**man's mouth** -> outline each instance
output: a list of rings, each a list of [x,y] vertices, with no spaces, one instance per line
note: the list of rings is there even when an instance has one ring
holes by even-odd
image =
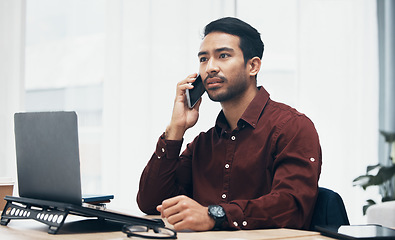
[[[208,90],[209,89],[216,88],[220,87],[221,84],[225,82],[221,77],[212,77],[210,78],[206,78],[205,83],[205,84]]]

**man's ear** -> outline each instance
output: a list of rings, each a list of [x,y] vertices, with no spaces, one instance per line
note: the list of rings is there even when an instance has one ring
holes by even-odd
[[[256,76],[260,70],[261,66],[261,59],[258,57],[255,57],[251,58],[248,62],[248,64],[250,76]]]

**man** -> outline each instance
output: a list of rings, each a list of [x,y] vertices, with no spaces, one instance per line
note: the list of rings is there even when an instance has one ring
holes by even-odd
[[[282,227],[308,229],[317,194],[319,176],[321,169],[321,150],[317,133],[312,122],[305,116],[289,106],[272,101],[263,87],[257,87],[256,77],[260,69],[263,50],[263,44],[256,29],[236,18],[223,18],[207,24],[198,55],[200,63],[199,71],[205,88],[211,100],[220,102],[222,109],[218,116],[214,127],[196,137],[180,155],[181,147],[185,131],[197,123],[201,99],[191,110],[187,107],[185,91],[193,88],[190,83],[194,82],[197,75],[193,74],[178,83],[171,121],[165,132],[159,139],[155,152],[142,173],[137,201],[141,210],[148,214],[156,214],[160,212],[176,230],[188,229],[198,231],[217,229],[249,229]]]

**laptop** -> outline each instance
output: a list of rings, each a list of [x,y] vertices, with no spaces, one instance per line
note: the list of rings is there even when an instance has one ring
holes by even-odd
[[[19,187],[19,195],[23,197],[61,202],[81,205],[82,201],[81,188],[79,151],[77,117],[76,112],[30,112],[28,113],[17,113],[14,115],[18,181]]]
[[[27,205],[40,206],[44,209],[49,206],[58,209],[64,209],[74,214],[102,218],[128,224],[140,224],[159,227],[164,227],[164,221],[142,218],[85,205],[88,200],[83,200],[81,192],[80,162],[79,157],[78,128],[77,113],[72,111],[68,112],[64,111],[61,112],[33,112],[17,113],[14,115],[15,131],[15,136],[19,197],[6,197],[6,200],[19,202]],[[92,196],[95,201],[109,200],[113,195],[107,196]]]

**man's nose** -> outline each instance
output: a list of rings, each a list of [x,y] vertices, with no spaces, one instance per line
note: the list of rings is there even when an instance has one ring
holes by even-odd
[[[206,66],[206,73],[209,74],[210,74],[214,73],[219,72],[219,68],[217,62],[215,61],[216,60],[212,58],[208,60],[208,62]]]

